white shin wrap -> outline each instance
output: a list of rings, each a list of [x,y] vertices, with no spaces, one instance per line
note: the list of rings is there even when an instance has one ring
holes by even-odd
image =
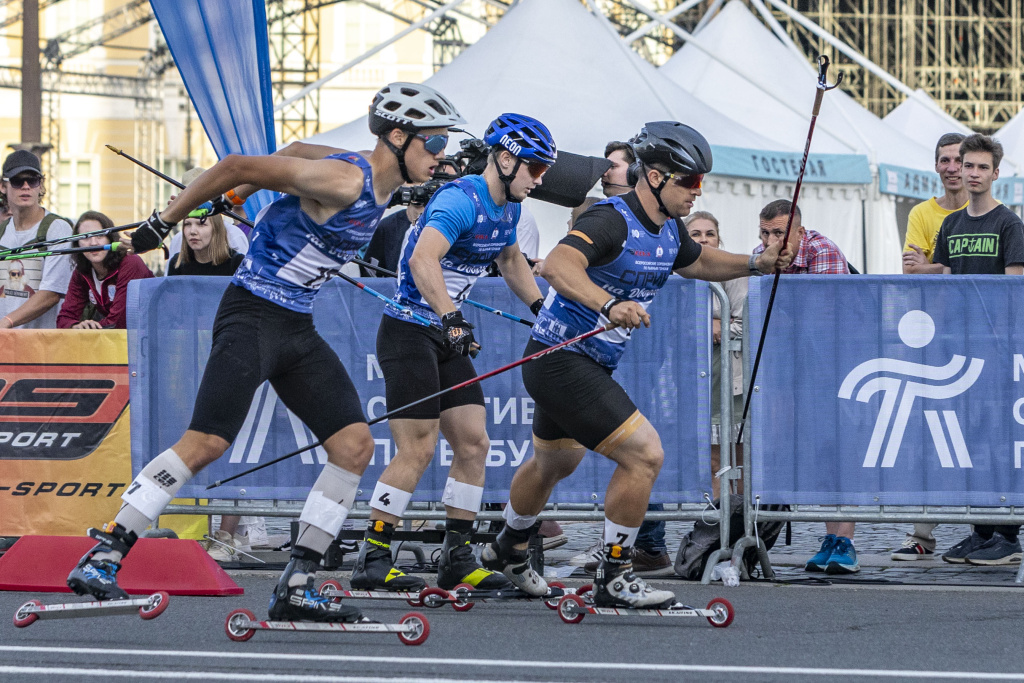
[[[152,522],[156,520],[166,506],[185,483],[192,477],[192,473],[173,450],[167,449],[146,465],[121,497],[123,501],[143,515]]]
[[[475,513],[479,512],[484,491],[483,487],[462,483],[449,476],[447,480],[441,502],[447,506]]]
[[[334,537],[338,534],[356,497],[360,476],[327,462],[309,494],[301,513],[299,520]]]
[[[529,529],[537,522],[538,515],[519,515],[513,508],[511,502],[508,502],[504,508],[503,516],[510,528],[521,531]]]
[[[639,527],[628,527],[617,524],[613,522],[606,517],[604,528],[604,541],[605,545],[616,545],[622,547],[632,547],[634,544],[638,535]]]
[[[406,510],[412,497],[412,493],[397,488],[380,482],[378,482],[375,487],[370,503],[371,508],[393,515],[400,517]]]

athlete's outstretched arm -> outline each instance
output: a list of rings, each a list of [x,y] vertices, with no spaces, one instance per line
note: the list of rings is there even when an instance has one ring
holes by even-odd
[[[451,244],[441,232],[428,224],[422,230],[409,262],[409,267],[417,288],[425,300],[439,317],[457,310],[448,292],[441,267],[439,262],[451,248]]]
[[[578,302],[595,311],[599,311],[613,296],[592,281],[585,271],[589,265],[587,258],[582,252],[566,244],[557,244],[544,261],[541,270],[541,276],[561,295]],[[627,329],[638,327],[642,324],[650,327],[650,317],[639,303],[632,301],[623,301],[612,308],[608,317],[614,323]]]
[[[315,201],[333,213],[352,204],[362,192],[363,174],[357,166],[338,160],[310,160],[276,155],[256,156],[229,155],[195,179],[161,214],[161,218],[169,223],[177,223],[184,219],[190,211],[240,185],[250,184],[259,188],[298,196]]]
[[[498,268],[510,289],[525,303],[529,306],[542,297],[531,268],[517,243],[504,247],[495,260]]]
[[[320,160],[330,155],[348,152],[346,150],[325,145],[318,145],[295,141],[273,153],[272,156],[284,156],[312,160]],[[242,199],[246,199],[262,188],[251,184],[245,184],[234,188],[236,195]]]
[[[750,275],[749,264],[749,256],[706,247],[695,262],[675,272],[687,278],[720,282]],[[764,274],[772,273],[777,267],[784,270],[793,261],[789,248],[779,255],[780,240],[769,245],[755,260],[756,267]]]

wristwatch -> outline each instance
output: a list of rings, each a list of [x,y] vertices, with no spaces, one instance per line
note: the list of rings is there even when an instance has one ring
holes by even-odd
[[[748,268],[751,275],[759,277],[765,275],[757,268],[756,261],[759,254],[753,254],[749,257],[748,264]]]

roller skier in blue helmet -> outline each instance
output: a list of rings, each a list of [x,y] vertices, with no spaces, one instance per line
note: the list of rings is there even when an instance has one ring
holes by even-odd
[[[429,201],[422,215],[408,232],[402,250],[395,301],[434,322],[440,329],[427,326],[386,308],[377,333],[377,357],[385,379],[387,406],[392,409],[477,376],[470,357],[477,349],[472,325],[465,321],[459,309],[477,279],[495,262],[509,288],[536,313],[544,303],[531,270],[517,243],[516,229],[522,203],[556,159],[557,151],[551,134],[539,120],[519,114],[502,114],[490,124],[483,139],[491,148],[483,175],[464,176],[441,187]],[[351,581],[353,588],[400,591],[420,590],[424,584],[419,578],[407,576],[392,566],[390,545],[395,525],[408,505],[418,482],[434,456],[440,431],[453,449],[453,460],[441,500],[446,509],[446,534],[438,568],[438,586],[449,590],[464,582],[483,590],[517,587],[536,595],[544,580],[524,570],[526,557],[503,574],[480,567],[470,545],[472,526],[482,501],[487,455],[490,447],[482,388],[475,384],[413,408],[389,421],[397,452],[378,481],[371,498],[371,517]]]

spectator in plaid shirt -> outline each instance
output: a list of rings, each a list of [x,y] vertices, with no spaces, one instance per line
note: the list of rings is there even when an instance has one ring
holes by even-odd
[[[790,238],[791,245],[799,239],[799,249],[792,263],[783,273],[788,274],[849,274],[850,270],[845,256],[836,244],[816,231],[803,228],[800,210],[796,207]],[[844,574],[860,571],[853,543],[855,524],[851,522],[826,522],[826,533],[820,551],[805,564],[805,571]],[[762,244],[755,248],[754,253],[761,253],[769,244],[780,240],[784,237],[792,203],[787,200],[776,200],[765,206],[759,214],[760,237]]]
[[[796,207],[791,234],[791,243],[799,237],[799,250],[791,265],[782,273],[787,274],[850,274],[846,258],[837,245],[822,234],[803,227],[800,209]],[[783,238],[793,202],[782,199],[767,204],[759,214],[760,237],[762,244],[754,249],[755,254],[761,253],[769,243]]]

